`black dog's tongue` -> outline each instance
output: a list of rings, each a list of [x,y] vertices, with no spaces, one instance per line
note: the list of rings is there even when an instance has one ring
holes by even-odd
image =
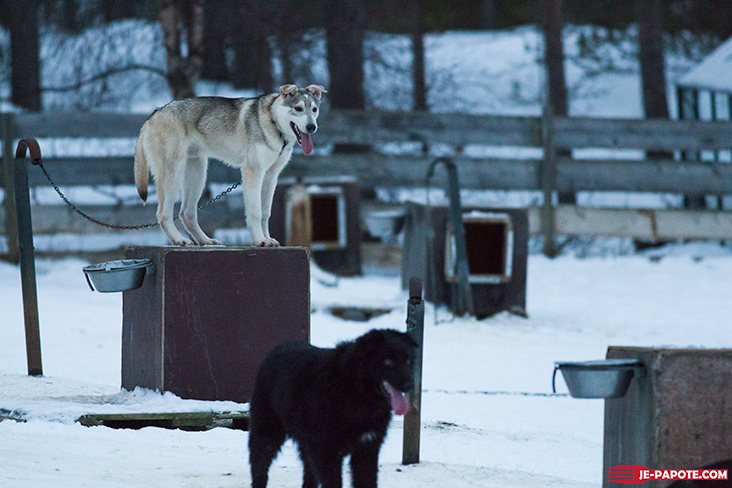
[[[385,382],[387,389],[390,396],[391,404],[392,409],[396,415],[405,415],[409,409],[409,403],[404,393],[400,391],[395,388],[387,382]]]

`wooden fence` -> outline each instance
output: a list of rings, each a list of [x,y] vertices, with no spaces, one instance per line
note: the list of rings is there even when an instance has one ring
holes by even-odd
[[[421,142],[425,145],[446,144],[455,148],[461,188],[473,189],[543,191],[545,197],[555,192],[602,191],[675,193],[693,196],[731,194],[732,164],[697,161],[682,161],[672,158],[645,160],[577,160],[564,156],[568,149],[598,148],[643,150],[671,154],[697,154],[701,151],[721,151],[732,149],[732,122],[573,118],[515,117],[399,112],[332,111],[320,117],[320,127],[314,138],[317,148],[329,143],[380,144],[390,142]],[[698,238],[703,239],[732,239],[732,211],[664,209],[609,209],[551,204],[551,198],[546,198],[543,207],[530,209],[531,232],[547,236],[584,234],[652,239]],[[3,168],[0,185],[12,180],[12,159],[15,140],[26,137],[47,138],[135,138],[146,116],[128,114],[44,113],[36,114],[0,114],[0,132],[3,142]],[[421,187],[431,158],[428,154],[388,155],[376,152],[305,157],[296,153],[285,174],[312,177],[355,175],[364,189],[379,187]],[[132,185],[133,181],[132,156],[120,157],[44,157],[45,166],[59,186]],[[33,210],[35,234],[66,232],[83,233],[109,232],[84,220],[63,207],[36,205]],[[84,206],[85,210],[102,220],[125,225],[154,221],[155,205]],[[462,149],[471,145],[544,149],[542,159],[478,159],[465,156]],[[201,215],[202,224],[212,227],[234,227],[243,225],[242,203],[239,198],[230,198]],[[219,163],[210,164],[209,182],[229,184],[239,180],[239,171]],[[6,189],[5,211],[0,214],[0,229],[10,229],[12,198],[8,198],[11,189]],[[48,186],[40,170],[30,169],[30,186]]]

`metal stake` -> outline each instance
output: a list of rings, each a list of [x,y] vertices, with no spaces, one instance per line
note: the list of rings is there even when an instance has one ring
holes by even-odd
[[[427,173],[427,182],[434,174],[435,168],[438,163],[443,163],[447,171],[448,179],[448,196],[450,208],[450,218],[452,225],[456,249],[456,263],[458,279],[458,291],[454,311],[456,315],[461,316],[467,313],[474,316],[474,308],[472,290],[469,280],[469,272],[465,228],[463,219],[456,164],[449,158],[441,156],[432,162]]]
[[[407,319],[407,332],[418,345],[414,361],[414,386],[409,395],[410,399],[410,408],[404,418],[403,445],[403,465],[419,463],[421,415],[422,369],[424,333],[424,302],[422,298],[422,279],[411,277],[409,283],[409,289],[410,297],[408,302]]]
[[[40,150],[36,139],[31,138],[21,140],[17,147],[14,168],[14,181],[18,243],[25,328],[28,374],[34,376],[39,376],[43,375],[41,349],[34,252],[27,166],[25,159],[26,149],[29,151],[34,164],[42,160]]]

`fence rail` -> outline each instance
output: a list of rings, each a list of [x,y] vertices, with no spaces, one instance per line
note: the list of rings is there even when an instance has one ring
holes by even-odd
[[[730,150],[732,146],[732,122],[490,116],[401,112],[332,111],[321,116],[319,132],[313,137],[318,147],[333,143],[376,145],[391,142],[420,142],[423,149],[436,144],[446,144],[455,148],[461,187],[470,189],[531,190],[550,192],[605,191],[675,193],[693,196],[732,194],[732,164],[677,160],[668,155]],[[553,205],[544,203],[543,212],[532,212],[532,232],[539,232],[541,218],[553,218],[554,223],[543,230],[544,234],[589,234],[652,238],[690,237],[719,239],[732,237],[732,212],[712,211],[605,209]],[[0,127],[4,148],[0,185],[6,189],[5,211],[0,214],[0,228],[11,234],[12,185],[4,185],[12,179],[12,149],[14,141],[25,137],[77,139],[134,138],[148,116],[132,114],[59,113],[0,114]],[[345,175],[356,176],[363,188],[386,187],[421,187],[431,158],[426,154],[390,155],[372,151],[363,153],[305,157],[296,153],[285,174],[316,177]],[[44,164],[58,185],[133,185],[132,156],[108,157],[70,157],[44,158]],[[630,149],[666,154],[666,158],[649,160],[572,159],[565,156],[568,150],[585,148]],[[86,223],[72,223],[58,207],[36,206],[37,233],[56,232],[60,229],[86,229]],[[539,159],[491,158],[470,158],[460,151],[470,145],[530,148]],[[140,207],[117,205],[94,209],[116,222],[153,213]],[[244,215],[235,218],[228,213],[241,213],[241,202],[217,206],[211,223],[241,225]],[[211,163],[208,182],[231,183],[239,178],[239,171],[223,164]],[[42,174],[30,169],[30,186],[48,185]],[[560,154],[557,158],[541,158],[544,153]]]

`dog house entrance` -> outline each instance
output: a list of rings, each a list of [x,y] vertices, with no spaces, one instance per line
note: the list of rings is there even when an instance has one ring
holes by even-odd
[[[465,232],[469,273],[469,282],[474,283],[503,283],[509,281],[512,275],[514,233],[509,215],[500,213],[473,212],[463,216]],[[445,274],[447,281],[457,282],[456,244],[452,226],[448,225],[446,236]]]
[[[346,247],[347,232],[346,227],[346,204],[342,187],[321,187],[313,185],[307,189],[310,200],[311,210],[312,241],[311,250],[341,249]],[[289,194],[286,209],[286,232],[289,241],[291,231],[290,227],[292,211],[292,202]]]

